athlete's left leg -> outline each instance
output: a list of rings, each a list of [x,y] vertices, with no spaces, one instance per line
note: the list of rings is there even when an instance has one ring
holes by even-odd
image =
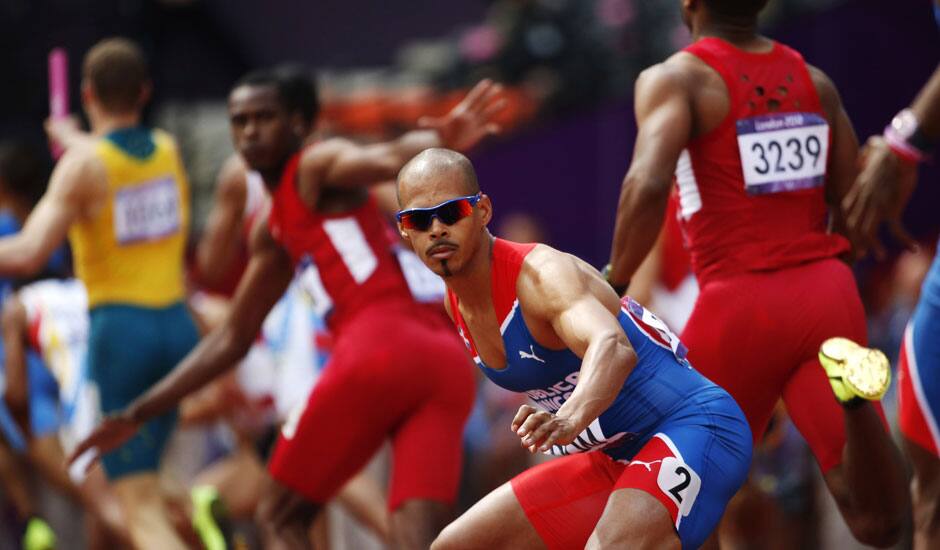
[[[784,390],[783,398],[793,422],[808,442],[822,470],[825,481],[853,535],[862,543],[882,547],[889,546],[898,541],[910,508],[910,493],[899,451],[892,441],[879,403],[866,401],[855,407],[842,407],[834,396],[832,387],[818,359],[818,350],[823,341],[834,336],[846,337],[862,345],[867,342],[864,311],[850,270],[843,263],[833,260],[820,264],[814,284],[820,298],[814,304],[806,303],[806,319],[813,319],[808,332],[802,336],[804,360],[792,374]]]
[[[432,550],[485,550],[498,548],[563,550],[573,548],[583,548],[602,513],[616,478],[624,470],[625,464],[614,461],[599,451],[557,458],[527,470],[490,493],[442,531],[432,546]]]
[[[923,298],[905,332],[900,357],[898,372],[898,417],[900,430],[903,435],[903,449],[913,468],[911,487],[913,503],[914,533],[914,549],[921,550],[937,547],[940,542],[940,425],[940,335],[940,308]],[[927,295],[927,281],[922,296]]]
[[[624,488],[614,491],[609,498],[601,518],[594,530],[585,548],[589,550],[597,550],[613,548],[627,548],[639,550],[677,550],[681,548],[681,543],[675,529],[673,521],[665,507],[655,498],[644,490]]]
[[[463,431],[473,405],[475,390],[473,371],[462,344],[449,328],[442,329],[418,323],[401,324],[405,333],[399,337],[406,341],[396,360],[406,365],[401,374],[406,380],[424,380],[421,384],[409,382],[417,399],[410,412],[392,434],[393,464],[388,506],[391,511],[391,538],[396,547],[402,549],[426,549],[452,517],[452,504],[456,498],[461,469]]]
[[[746,479],[751,459],[751,435],[743,413],[730,396],[723,392],[721,397],[699,401],[686,417],[694,419],[694,424],[685,419],[665,424],[632,459],[617,479],[612,493],[588,543],[589,549],[614,548],[699,548],[716,528],[726,506]]]

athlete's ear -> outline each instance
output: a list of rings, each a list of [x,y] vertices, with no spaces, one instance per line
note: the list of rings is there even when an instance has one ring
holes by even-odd
[[[142,85],[141,90],[138,101],[138,107],[142,109],[149,101],[152,95],[152,82],[149,80]]]
[[[80,91],[82,104],[87,108],[87,106],[91,105],[95,98],[94,90],[91,84],[87,79],[83,79],[81,83]]]
[[[492,218],[493,212],[493,206],[491,201],[487,194],[481,194],[481,198],[477,205],[477,209],[481,212],[483,224],[485,227],[489,223]]]
[[[403,240],[410,243],[410,238],[409,234],[405,231],[401,223],[397,221],[397,225],[398,231]]]
[[[307,138],[307,126],[302,113],[296,112],[290,115],[290,122],[292,131],[296,134],[298,138],[303,139]]]

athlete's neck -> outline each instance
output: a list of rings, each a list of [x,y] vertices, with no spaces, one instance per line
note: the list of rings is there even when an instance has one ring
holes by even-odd
[[[302,151],[302,145],[298,144],[291,148],[280,162],[278,162],[274,168],[268,169],[257,169],[261,175],[265,185],[269,192],[277,191],[287,165],[294,155]]]
[[[491,299],[492,252],[494,244],[493,236],[484,228],[484,240],[477,249],[473,256],[461,272],[444,277],[446,284],[457,296],[462,303],[474,306]]]
[[[692,27],[693,42],[706,37],[714,37],[719,38],[743,50],[757,53],[769,51],[772,46],[772,42],[766,38],[758,34],[756,27],[756,20],[744,20],[738,21],[718,19],[704,17]]]
[[[95,115],[89,114],[92,134],[99,137],[106,135],[114,131],[127,128],[133,128],[139,126],[141,122],[141,116],[137,111],[132,113],[123,113],[119,114],[113,113],[102,113]]]

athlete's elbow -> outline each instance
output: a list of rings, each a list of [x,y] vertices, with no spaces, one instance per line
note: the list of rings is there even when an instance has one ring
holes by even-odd
[[[637,363],[637,357],[626,336],[622,331],[614,331],[612,330],[599,336],[600,344],[603,348],[610,350],[612,363],[620,366],[625,378]]]
[[[26,251],[12,257],[6,262],[2,270],[7,276],[16,277],[29,277],[37,273],[42,269],[44,262],[44,258],[38,253],[31,251]]]
[[[622,205],[629,203],[646,206],[660,203],[665,204],[671,189],[672,179],[652,174],[631,170],[624,179],[622,186],[620,201]]]

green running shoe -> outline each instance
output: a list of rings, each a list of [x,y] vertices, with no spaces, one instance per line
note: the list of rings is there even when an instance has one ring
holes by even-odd
[[[229,530],[226,511],[217,491],[213,486],[203,485],[195,487],[191,490],[191,498],[193,505],[193,512],[192,523],[203,544],[205,550],[227,550],[229,546],[227,534]]]
[[[24,550],[54,550],[57,542],[56,535],[49,525],[42,519],[34,516],[28,523],[24,534],[22,543]]]
[[[846,406],[853,406],[861,404],[862,400],[877,401],[883,397],[890,384],[891,374],[888,359],[880,350],[863,347],[846,338],[837,337],[826,340],[821,346],[819,352],[819,360],[825,370],[838,402]]]

